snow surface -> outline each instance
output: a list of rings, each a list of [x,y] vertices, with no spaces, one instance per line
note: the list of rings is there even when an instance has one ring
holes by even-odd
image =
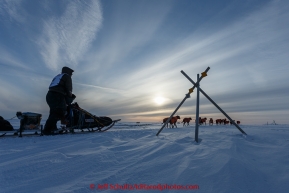
[[[261,125],[257,126],[241,125],[241,127],[248,135],[242,135],[235,126],[200,126],[199,133],[200,143],[194,142],[194,126],[184,127],[180,124],[177,129],[164,129],[159,136],[155,135],[161,127],[160,123],[138,126],[133,123],[120,123],[119,123],[107,132],[71,135],[13,138],[0,138],[0,171],[1,193],[28,193],[39,192],[43,193],[88,192],[172,192],[227,193],[282,193],[289,192],[289,125]],[[194,187],[199,189],[187,190],[175,190],[171,189],[157,190],[147,189],[153,185],[159,185],[172,188],[180,186]],[[134,187],[139,187],[144,189],[127,190],[130,185]]]

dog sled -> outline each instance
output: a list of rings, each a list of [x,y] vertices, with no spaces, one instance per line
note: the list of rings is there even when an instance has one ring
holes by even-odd
[[[76,103],[72,103],[68,108],[68,111],[66,119],[68,123],[66,127],[66,131],[69,130],[70,132],[74,132],[74,130],[81,130],[82,133],[85,129],[91,132],[96,131],[103,132],[108,130],[114,126],[117,122],[121,120],[122,119],[113,120],[109,117],[103,116],[96,116],[83,109],[79,107],[79,105],[75,102]]]
[[[19,120],[20,118],[20,125],[19,129],[15,129],[12,127],[13,128],[8,130],[2,129],[1,129],[0,133],[0,137],[7,136],[5,135],[13,136],[17,136],[22,137],[22,133],[24,132],[29,135],[34,134],[34,135],[41,134],[42,126],[40,123],[42,118],[42,115],[38,113],[28,112],[17,112],[16,115]]]
[[[72,133],[71,134],[87,132],[104,132],[115,126],[113,125],[122,119],[113,120],[109,117],[103,116],[96,116],[83,109],[79,107],[79,105],[75,102],[68,106],[67,111],[66,119],[68,123],[66,128],[60,128],[51,135],[66,134]],[[22,137],[23,135],[28,136],[34,135],[38,135],[43,136],[43,126],[41,123],[42,115],[38,113],[28,112],[17,112],[16,115],[19,120],[20,118],[20,125],[19,129],[15,129],[7,131],[0,130],[0,137],[9,136],[17,136]]]

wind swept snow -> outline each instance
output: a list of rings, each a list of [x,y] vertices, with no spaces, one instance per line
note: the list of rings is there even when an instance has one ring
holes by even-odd
[[[161,124],[151,124],[140,126],[133,126],[133,123],[119,123],[109,131],[102,133],[52,136],[13,138],[0,138],[0,171],[1,193],[20,192],[39,192],[43,193],[60,192],[159,192],[166,192],[233,193],[253,193],[260,192],[265,193],[269,192],[282,193],[289,191],[289,125],[269,125],[255,126],[241,125],[241,127],[248,135],[242,135],[235,126],[199,126],[199,137],[203,140],[199,143],[194,142],[194,126],[184,127],[180,126],[176,129],[165,129],[156,137],[157,131],[161,128]],[[181,187],[185,187],[188,189],[176,190]]]

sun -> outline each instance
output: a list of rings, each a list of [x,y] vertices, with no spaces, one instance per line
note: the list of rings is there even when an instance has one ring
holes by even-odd
[[[165,98],[159,96],[159,97],[154,98],[154,102],[159,105],[162,105],[164,103],[165,99]]]

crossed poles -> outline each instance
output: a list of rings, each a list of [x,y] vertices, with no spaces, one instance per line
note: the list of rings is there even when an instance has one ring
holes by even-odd
[[[190,98],[190,94],[192,93],[195,87],[197,87],[197,96],[196,115],[196,120],[195,137],[195,141],[198,142],[198,130],[199,122],[198,124],[199,118],[199,92],[201,92],[211,103],[215,105],[215,107],[219,109],[224,115],[226,117],[231,121],[231,123],[235,125],[243,134],[247,135],[235,122],[235,121],[230,118],[211,98],[200,88],[200,82],[202,79],[203,78],[207,76],[207,72],[209,71],[210,67],[208,67],[205,71],[201,73],[201,77],[200,78],[198,73],[197,78],[197,83],[196,83],[183,71],[180,72],[194,85],[193,87],[189,89],[189,91],[185,96],[185,97],[172,114],[169,118],[164,124],[161,128],[156,135],[157,137],[161,131],[162,131],[166,124],[168,124],[171,119],[187,98]]]

